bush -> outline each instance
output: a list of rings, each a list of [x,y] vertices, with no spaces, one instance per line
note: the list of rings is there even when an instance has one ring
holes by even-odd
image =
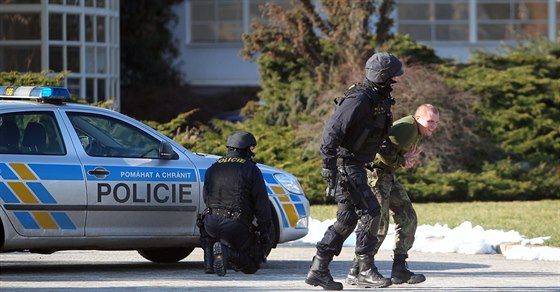
[[[52,76],[46,71],[38,73],[29,72],[27,73],[22,73],[15,71],[9,72],[0,72],[0,85],[5,86],[13,85],[24,86],[60,86],[67,72],[63,72]]]
[[[411,172],[399,171],[397,175],[407,190],[412,200],[416,202],[493,201],[531,200],[550,199],[560,199],[560,182],[557,178],[560,174],[560,166],[542,163],[532,169],[521,163],[514,163],[509,159],[505,159],[496,164],[485,163],[481,172],[477,173],[462,171],[456,171],[448,173],[440,173],[438,162],[431,162],[426,166]]]
[[[472,92],[480,97],[480,102],[475,104],[474,111],[480,118],[477,126],[481,134],[492,139],[501,148],[503,153],[494,157],[493,163],[509,155],[514,161],[524,161],[537,165],[542,162],[560,161],[560,132],[557,127],[560,122],[560,58],[558,54],[560,43],[553,43],[537,40],[530,43],[522,43],[516,48],[507,48],[506,53],[502,55],[480,52],[474,55],[471,64],[464,68],[453,66],[444,70],[451,83],[458,87]]]

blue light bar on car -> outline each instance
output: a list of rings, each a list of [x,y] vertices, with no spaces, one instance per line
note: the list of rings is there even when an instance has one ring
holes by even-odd
[[[70,97],[69,91],[63,87],[46,87],[24,86],[0,86],[0,97],[4,99],[23,99],[46,100],[54,100],[69,99]]]

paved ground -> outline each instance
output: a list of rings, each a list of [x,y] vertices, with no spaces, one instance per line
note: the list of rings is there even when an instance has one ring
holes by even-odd
[[[222,277],[204,274],[202,270],[202,251],[198,248],[186,259],[176,264],[153,264],[145,260],[135,252],[127,251],[68,251],[45,255],[22,253],[10,253],[0,254],[0,291],[14,291],[45,290],[50,291],[123,290],[158,291],[185,290],[208,291],[244,291],[248,290],[261,291],[265,290],[276,291],[288,290],[293,291],[322,291],[322,289],[307,285],[303,281],[315,249],[311,246],[294,246],[282,245],[273,251],[266,266],[255,275],[246,275],[234,272]],[[502,255],[467,255],[435,253],[411,253],[409,267],[426,275],[428,281],[415,285],[395,285],[384,289],[406,291],[560,291],[560,262],[538,261],[506,260]],[[342,281],[351,263],[353,252],[352,248],[345,247],[342,254],[331,264],[331,272],[336,280]],[[391,253],[383,250],[376,259],[380,271],[386,276],[390,275]],[[357,290],[359,289],[345,285],[345,290]]]

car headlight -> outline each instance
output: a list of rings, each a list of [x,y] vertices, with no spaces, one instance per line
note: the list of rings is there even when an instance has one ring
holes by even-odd
[[[308,228],[309,226],[309,217],[302,217],[304,218],[300,218],[296,223],[295,228],[297,229],[301,229]]]
[[[278,174],[274,174],[274,176],[279,183],[287,190],[292,193],[297,194],[303,194],[303,191],[298,181],[294,176],[282,173],[276,173]]]

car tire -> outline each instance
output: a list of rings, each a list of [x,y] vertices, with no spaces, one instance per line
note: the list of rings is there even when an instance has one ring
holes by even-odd
[[[174,263],[179,261],[185,258],[192,253],[195,247],[172,247],[170,248],[158,248],[154,249],[138,250],[138,252],[141,256],[150,261],[157,263]]]

